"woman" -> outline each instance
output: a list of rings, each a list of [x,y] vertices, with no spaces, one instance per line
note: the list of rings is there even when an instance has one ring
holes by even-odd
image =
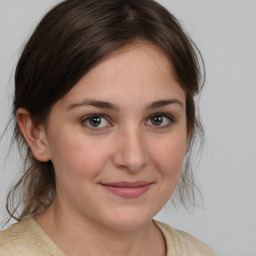
[[[187,162],[183,163],[185,156],[189,153],[195,133],[201,127],[195,115],[194,97],[200,90],[200,70],[195,48],[182,30],[176,19],[166,10],[154,1],[148,0],[66,0],[51,10],[41,21],[25,47],[16,68],[15,79],[15,97],[13,107],[16,124],[14,135],[19,145],[27,150],[25,161],[25,173],[8,196],[9,205],[18,189],[22,189],[20,204],[22,211],[19,215],[16,209],[7,208],[11,217],[17,218],[18,223],[0,233],[0,255],[7,255],[206,255],[216,255],[209,247],[187,233],[173,229],[165,224],[151,220],[177,190],[182,200],[185,192],[190,192],[193,196],[192,181]]]

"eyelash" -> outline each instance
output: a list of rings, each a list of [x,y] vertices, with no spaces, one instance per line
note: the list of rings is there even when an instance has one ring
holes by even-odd
[[[82,123],[85,124],[86,128],[87,128],[93,131],[98,131],[104,128],[105,128],[105,126],[103,127],[95,127],[87,125],[86,126],[86,122],[93,118],[99,118],[104,119],[109,123],[108,119],[105,115],[101,114],[91,114],[86,116],[82,119]]]
[[[156,129],[160,129],[169,128],[172,124],[176,122],[175,118],[172,115],[160,112],[161,113],[156,113],[150,116],[147,122],[151,120],[153,119],[151,118],[158,117],[167,118],[168,120],[168,124],[163,126],[151,125]]]
[[[91,114],[84,117],[81,122],[84,124],[85,124],[86,128],[87,128],[93,131],[99,131],[104,128],[107,127],[111,126],[111,125],[108,118],[105,115],[101,114]],[[151,119],[157,117],[167,118],[168,120],[168,124],[163,126],[159,125],[149,125],[155,128],[153,129],[162,129],[170,127],[172,124],[176,122],[175,118],[171,115],[164,113],[154,113],[147,119],[146,123],[153,120]],[[109,125],[107,125],[103,127],[94,127],[87,124],[85,123],[88,121],[93,118],[98,118],[105,119]]]

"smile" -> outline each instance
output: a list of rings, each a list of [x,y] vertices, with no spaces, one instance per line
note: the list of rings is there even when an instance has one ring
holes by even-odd
[[[135,198],[139,197],[145,193],[150,187],[153,183],[141,181],[137,181],[139,182],[127,182],[107,183],[100,183],[103,187],[105,189],[119,196],[126,198]]]

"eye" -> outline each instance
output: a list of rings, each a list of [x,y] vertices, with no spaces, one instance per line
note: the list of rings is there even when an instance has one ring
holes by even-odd
[[[148,125],[157,127],[162,128],[168,127],[174,122],[174,118],[170,115],[163,113],[158,113],[153,115],[152,115],[146,123]]]
[[[106,127],[110,125],[108,121],[103,115],[99,114],[93,114],[86,116],[82,121],[82,123],[86,126],[91,129],[98,129]]]

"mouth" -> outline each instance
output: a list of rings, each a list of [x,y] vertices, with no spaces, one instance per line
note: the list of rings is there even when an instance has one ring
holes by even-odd
[[[135,198],[139,197],[148,191],[148,190],[152,185],[154,183],[150,182],[142,181],[138,181],[136,182],[125,182],[105,183],[100,183],[100,186],[101,184],[103,188],[121,197],[126,198]]]

